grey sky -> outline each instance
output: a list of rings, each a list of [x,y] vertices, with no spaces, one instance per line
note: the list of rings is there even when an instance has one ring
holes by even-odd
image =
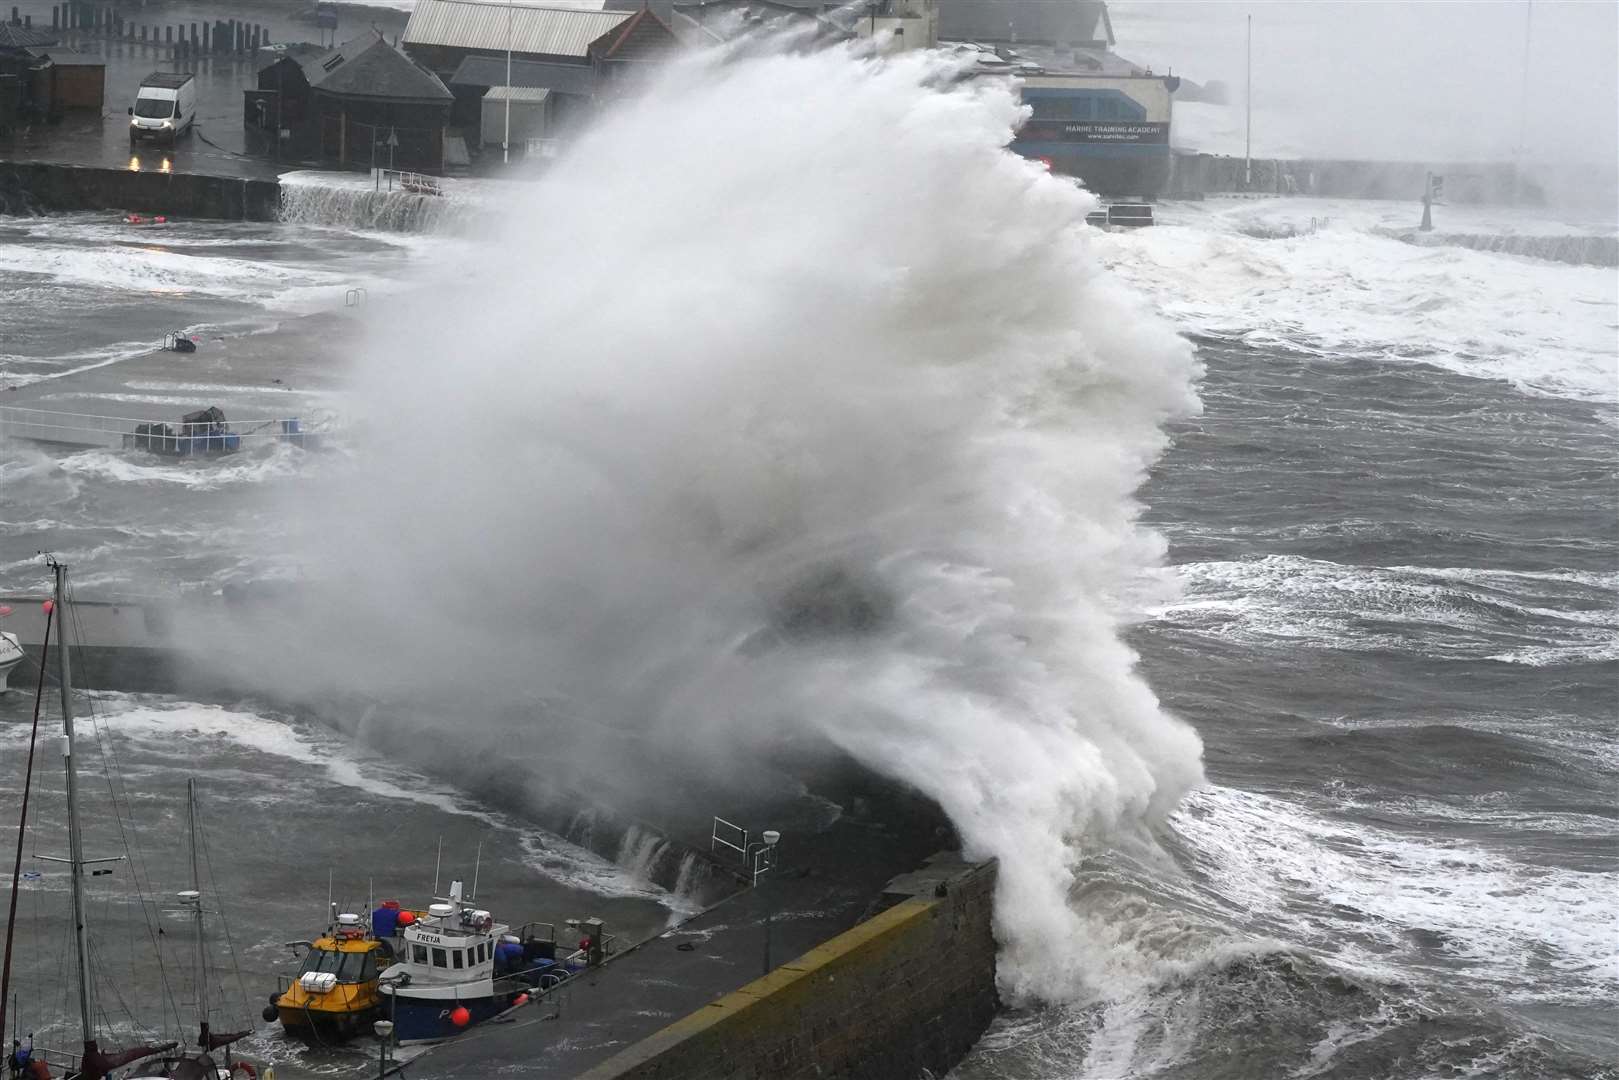
[[[1196,80],[1222,79],[1230,85],[1237,113],[1242,102],[1245,18],[1252,13],[1256,154],[1299,152],[1345,157],[1474,160],[1511,158],[1519,142],[1526,10],[1525,0],[1422,2],[1374,0],[1293,0],[1265,3],[1116,0],[1110,6],[1120,54],[1162,71],[1169,68]],[[1537,0],[1533,2],[1526,148],[1535,158],[1590,165],[1612,176],[1619,143],[1619,3]]]

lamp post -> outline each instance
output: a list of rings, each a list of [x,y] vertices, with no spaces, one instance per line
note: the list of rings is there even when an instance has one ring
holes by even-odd
[[[1244,185],[1245,190],[1250,189],[1252,185],[1251,150],[1252,94],[1252,17],[1250,13],[1247,17],[1246,73],[1245,108],[1245,162]]]
[[[506,61],[506,82],[504,107],[503,164],[510,164],[509,151],[511,108],[511,85],[513,18],[514,7],[513,0],[507,0],[508,15]]]
[[[771,969],[771,959],[773,908],[767,896],[765,903],[763,958],[763,974],[767,975]],[[770,865],[773,865],[776,846],[780,839],[779,830],[765,830],[762,834],[764,845],[764,851],[769,853]]]
[[[387,1070],[388,1047],[395,1028],[393,1021],[384,1019],[373,1022],[373,1030],[378,1041],[379,1049],[379,1080],[386,1076]]]

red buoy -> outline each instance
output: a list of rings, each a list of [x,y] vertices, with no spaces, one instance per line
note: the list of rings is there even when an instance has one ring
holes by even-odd
[[[458,1006],[452,1010],[449,1017],[453,1025],[459,1028],[467,1026],[470,1022],[471,1018],[471,1013],[465,1006]]]
[[[0,617],[4,617],[12,614],[13,609],[8,605],[0,605]]]
[[[526,1005],[530,999],[528,994],[524,993],[519,993],[514,1001],[514,1005],[519,1006]]]
[[[54,609],[54,600],[45,600],[42,604],[42,609],[46,614],[50,614]]]
[[[398,917],[397,925],[404,926],[409,926],[414,924],[416,917],[412,911],[403,910]]]
[[[153,218],[155,223],[164,224],[162,223],[167,223],[167,218],[163,215],[158,215]]]

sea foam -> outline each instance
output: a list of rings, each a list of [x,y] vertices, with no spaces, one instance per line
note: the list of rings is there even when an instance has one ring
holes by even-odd
[[[458,686],[465,737],[500,693],[565,701],[577,731],[629,728],[655,740],[660,758],[744,767],[749,754],[831,745],[939,800],[975,857],[999,857],[1003,987],[1013,997],[1077,994],[1098,975],[1067,897],[1082,856],[1165,815],[1201,777],[1199,739],[1158,705],[1117,632],[1144,570],[1162,560],[1163,540],[1140,526],[1134,493],[1164,445],[1163,424],[1197,410],[1193,349],[1102,271],[1085,218],[1095,199],[1004,148],[1023,110],[1010,84],[953,82],[951,62],[919,53],[877,59],[848,48],[779,56],[757,50],[678,63],[642,96],[604,116],[543,179],[506,207],[499,235],[486,240],[475,282],[448,273],[408,307],[374,304],[353,406],[375,438],[302,508],[304,564],[344,582],[341,611],[308,620],[281,669],[307,680],[394,694]]]

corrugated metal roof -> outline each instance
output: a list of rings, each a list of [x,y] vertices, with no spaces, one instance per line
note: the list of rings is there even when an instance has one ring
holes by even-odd
[[[13,25],[8,22],[0,22],[0,46],[22,48],[57,45],[60,39],[60,32]]]
[[[494,86],[489,89],[482,100],[486,101],[543,102],[550,96],[551,90],[544,88]]]
[[[633,13],[601,10],[602,0],[581,0],[574,6],[553,2],[547,6],[502,3],[489,0],[417,0],[403,38],[403,43],[504,52],[509,47],[518,54],[584,57],[590,44],[631,18]]]

